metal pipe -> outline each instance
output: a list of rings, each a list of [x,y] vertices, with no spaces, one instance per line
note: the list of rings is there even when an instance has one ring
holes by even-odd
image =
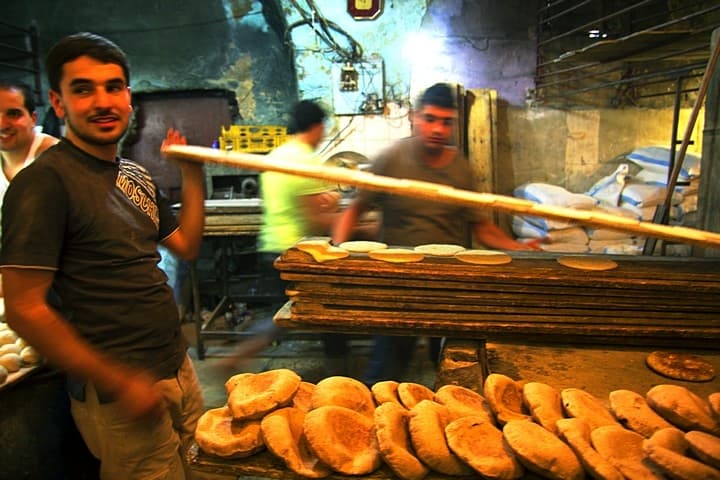
[[[555,95],[546,98],[566,98],[578,93],[582,93],[599,89],[633,82],[640,79],[652,78],[663,75],[674,75],[683,73],[694,69],[703,67],[705,64],[694,64],[685,67],[671,70],[636,76],[609,82],[566,92],[562,95]]]
[[[678,176],[684,160],[693,130],[713,74],[720,52],[720,42],[717,42],[708,61],[704,76],[686,127],[680,150],[669,174],[665,201],[656,211],[653,219],[653,223],[662,223],[667,216],[669,211]],[[643,252],[645,255],[647,251],[653,252],[655,241],[648,237]]]
[[[587,4],[592,2],[592,0],[585,0],[563,11],[546,18],[542,18],[542,22],[546,23],[551,21],[566,14],[579,8]]]

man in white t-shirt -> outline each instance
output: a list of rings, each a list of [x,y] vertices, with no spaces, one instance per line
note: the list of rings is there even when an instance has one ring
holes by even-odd
[[[36,104],[31,90],[25,83],[0,79],[0,162],[2,169],[0,176],[0,208],[6,191],[10,182],[17,172],[31,163],[38,155],[58,142],[58,138],[45,134],[36,132],[35,128],[37,120]],[[2,285],[0,280],[0,298],[2,295]]]

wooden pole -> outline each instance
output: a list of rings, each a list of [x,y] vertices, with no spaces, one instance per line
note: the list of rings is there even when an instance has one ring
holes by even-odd
[[[351,185],[371,190],[478,208],[487,208],[505,212],[552,219],[567,220],[580,224],[622,231],[645,237],[652,237],[716,248],[720,247],[720,234],[681,226],[660,225],[592,210],[580,210],[536,203],[513,197],[457,189],[441,184],[376,175],[368,172],[335,167],[296,164],[269,160],[262,155],[231,151],[222,151],[206,147],[171,145],[163,150],[167,157],[202,163],[212,163],[260,171],[271,171],[325,180],[340,184]]]

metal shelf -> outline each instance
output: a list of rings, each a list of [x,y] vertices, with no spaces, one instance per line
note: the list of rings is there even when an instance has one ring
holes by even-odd
[[[44,97],[42,93],[41,68],[39,55],[37,27],[33,24],[28,28],[23,28],[0,21],[0,68],[7,71],[14,71],[20,73],[10,78],[26,81],[32,88],[36,98],[36,105],[45,105]],[[31,83],[24,79],[28,76],[32,77]]]

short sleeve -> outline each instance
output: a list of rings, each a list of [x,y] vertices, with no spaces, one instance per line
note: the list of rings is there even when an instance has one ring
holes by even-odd
[[[33,164],[19,172],[10,185],[5,195],[2,208],[2,250],[0,254],[0,266],[21,266],[57,269],[60,252],[62,248],[67,216],[67,196],[60,179],[52,170]]]

